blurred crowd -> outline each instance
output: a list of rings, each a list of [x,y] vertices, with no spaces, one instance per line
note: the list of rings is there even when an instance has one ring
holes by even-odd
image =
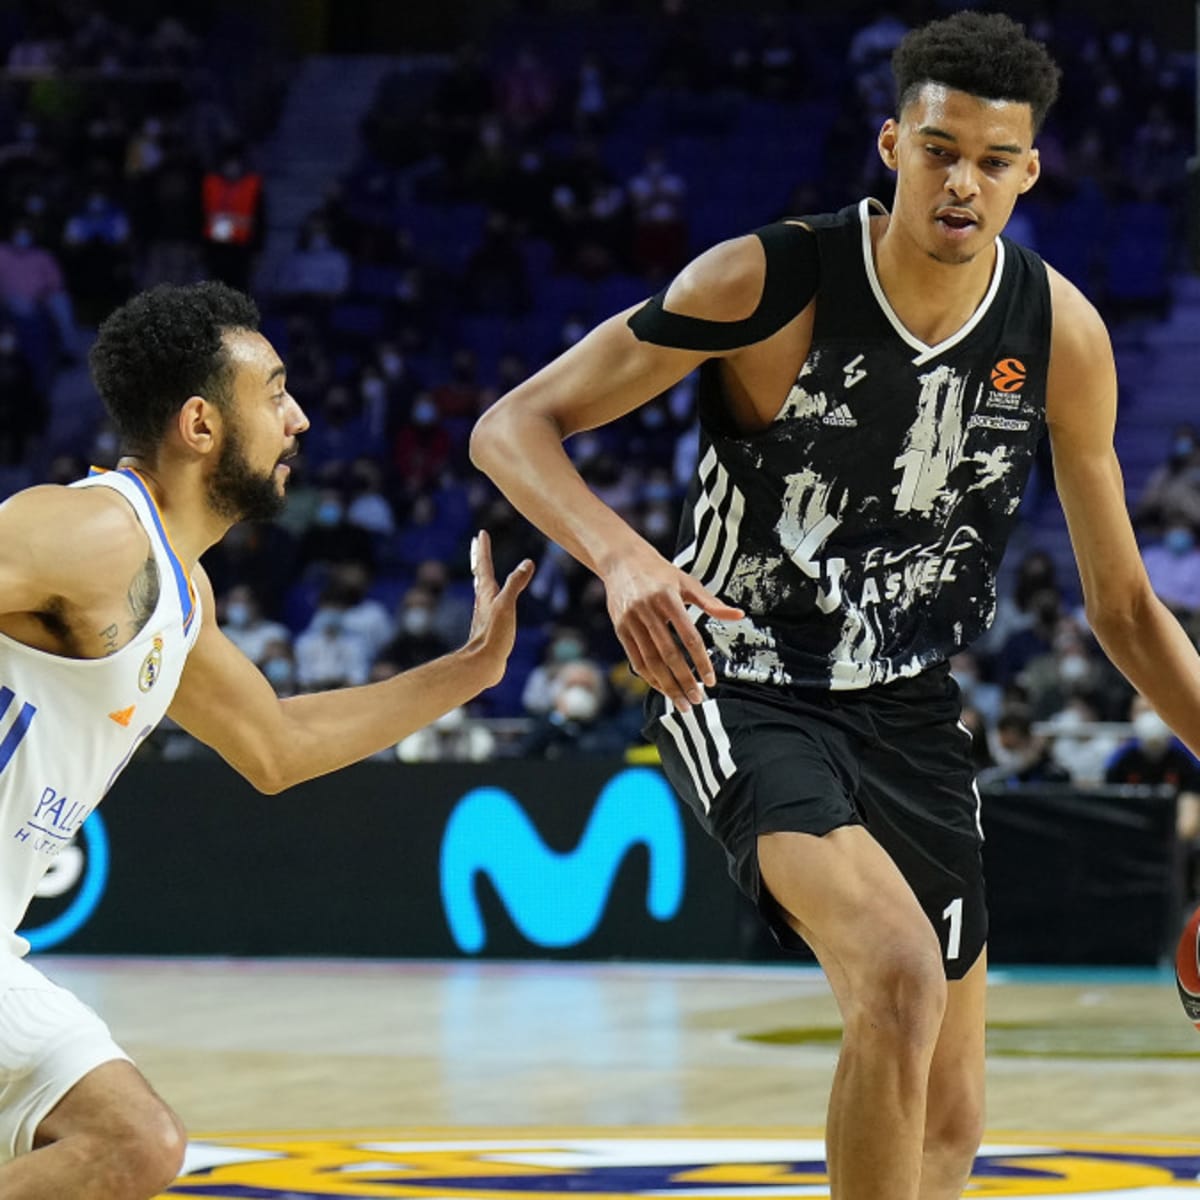
[[[224,628],[283,695],[385,678],[460,645],[470,623],[469,535],[486,526],[501,572],[528,555],[539,563],[506,682],[388,753],[403,760],[622,753],[638,746],[642,686],[623,661],[597,580],[527,526],[467,461],[468,431],[487,406],[601,319],[660,288],[693,252],[784,214],[840,207],[863,194],[890,194],[873,146],[876,127],[892,109],[889,55],[910,22],[939,14],[932,2],[861,19],[777,9],[750,17],[720,5],[664,0],[644,11],[502,22],[486,41],[399,69],[384,82],[362,124],[362,149],[351,170],[314,199],[287,252],[265,258],[274,182],[262,166],[262,146],[286,97],[287,63],[278,47],[230,29],[164,15],[125,24],[100,0],[46,0],[0,18],[0,489],[79,476],[88,462],[111,463],[119,448],[89,394],[82,421],[69,420],[70,389],[97,321],[136,289],[213,275],[253,291],[311,424],[292,475],[290,506],[275,524],[238,526],[206,559]],[[1085,15],[1052,18],[1031,9],[1029,23],[1064,65],[1063,95],[1039,141],[1044,175],[1010,229],[1076,278],[1113,319],[1164,312],[1183,234],[1181,206],[1195,68],[1132,27],[1103,28]],[[992,632],[954,662],[984,781],[1169,783],[1200,795],[1195,764],[1098,653],[1064,563],[1035,550],[1013,570]],[[593,488],[668,555],[695,454],[695,381],[689,378],[615,426],[574,437],[567,448]],[[1200,436],[1180,427],[1134,508],[1152,582],[1195,637],[1200,631]],[[234,41],[256,62],[256,89],[238,78]],[[168,729],[158,744],[165,754],[195,753],[185,737]]]

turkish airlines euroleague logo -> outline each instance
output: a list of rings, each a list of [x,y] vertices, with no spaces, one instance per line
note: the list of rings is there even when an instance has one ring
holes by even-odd
[[[1025,381],[1026,371],[1024,364],[1018,359],[1009,357],[998,361],[991,372],[991,383],[996,390],[1005,393],[1014,393],[1019,392]]]

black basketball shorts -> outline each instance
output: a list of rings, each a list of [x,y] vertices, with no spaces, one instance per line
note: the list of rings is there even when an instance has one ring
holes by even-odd
[[[800,940],[759,879],[757,836],[786,830],[822,836],[843,825],[862,824],[889,854],[912,889],[940,939],[947,979],[960,979],[976,961],[986,940],[988,923],[981,856],[982,836],[969,733],[961,723],[958,687],[943,664],[913,678],[850,692],[723,682],[708,691],[708,699],[684,715],[653,692],[648,701],[645,735],[658,746],[665,774],[708,831],[725,849],[732,878],[756,905],[782,946],[794,948]]]

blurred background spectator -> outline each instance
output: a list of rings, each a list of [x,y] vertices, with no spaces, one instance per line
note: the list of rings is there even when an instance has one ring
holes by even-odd
[[[529,555],[539,562],[508,676],[462,718],[495,736],[492,754],[624,749],[636,740],[639,688],[627,675],[598,581],[525,524],[468,463],[466,438],[480,411],[598,323],[663,286],[689,255],[782,216],[839,208],[870,191],[887,201],[892,185],[873,148],[875,131],[892,106],[889,54],[906,29],[945,10],[939,2],[770,5],[753,13],[726,0],[474,6],[461,23],[430,14],[430,54],[403,44],[346,44],[354,63],[300,52],[323,39],[288,10],[271,23],[247,9],[178,0],[147,8],[103,0],[51,0],[4,10],[0,33],[0,496],[40,479],[68,480],[90,460],[110,464],[118,452],[82,363],[96,323],[135,289],[212,274],[251,289],[312,423],[293,471],[288,510],[276,522],[236,528],[206,556],[226,632],[257,661],[279,693],[388,675],[463,642],[473,604],[466,546],[478,526],[491,530],[499,572]],[[1039,138],[1044,175],[1009,227],[1082,288],[1110,321],[1122,387],[1117,445],[1153,581],[1195,634],[1200,610],[1200,441],[1193,426],[1200,291],[1187,256],[1186,155],[1195,141],[1192,30],[1169,13],[1066,1],[1053,6],[1009,5],[1047,41],[1063,67],[1062,97]],[[1049,499],[1052,470],[1046,446],[1000,582],[995,627],[953,663],[980,768],[994,761],[1002,779],[1060,771],[1083,783],[1100,777],[1128,715],[1130,693],[1090,637],[1061,510]],[[668,556],[696,455],[694,375],[617,425],[576,436],[566,446],[592,486]],[[438,752],[466,742],[439,730]]]

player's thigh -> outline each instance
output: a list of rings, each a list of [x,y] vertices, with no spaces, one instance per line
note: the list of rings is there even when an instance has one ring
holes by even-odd
[[[947,979],[962,979],[978,958],[987,939],[988,919],[982,860],[982,833],[979,817],[980,802],[969,752],[969,737],[952,720],[909,726],[884,727],[887,735],[864,751],[858,800],[867,826],[905,878],[939,940]]]
[[[128,1059],[102,1020],[89,1007],[65,989],[58,987],[25,961],[6,956],[0,960],[0,1162],[32,1150],[38,1128],[68,1092],[100,1065]]]
[[[868,988],[889,987],[889,980],[899,977],[921,978],[942,972],[937,940],[911,888],[887,853],[865,827],[851,824],[821,836],[784,832],[763,835],[758,838],[758,861],[762,882],[791,925],[806,939],[818,956],[842,1002]]]

